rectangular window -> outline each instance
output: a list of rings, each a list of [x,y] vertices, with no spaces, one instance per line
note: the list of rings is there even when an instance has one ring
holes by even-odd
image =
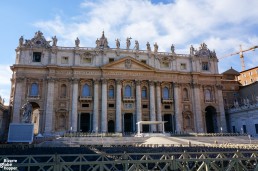
[[[235,126],[232,126],[232,129],[233,133],[236,133]]]
[[[86,104],[82,104],[82,107],[89,107],[90,106],[87,102]]]
[[[181,71],[182,70],[186,70],[186,63],[181,63],[180,66]]]
[[[114,108],[115,105],[113,103],[109,103],[111,104],[108,104],[109,109],[110,108]]]
[[[113,62],[114,60],[114,58],[109,58],[109,62]]]
[[[165,105],[164,108],[166,109],[170,109],[171,106],[169,105]]]
[[[146,64],[146,60],[141,60],[142,63]]]
[[[87,57],[82,57],[81,59],[81,63],[84,64],[88,64],[92,63],[92,59]]]
[[[68,64],[69,60],[68,62],[68,57],[62,57],[61,60],[61,64]]]
[[[257,133],[258,135],[258,124],[255,124],[256,135]]]
[[[142,108],[148,108],[148,105],[144,104],[143,103]]]
[[[202,70],[207,71],[209,70],[209,66],[208,62],[202,62]]]
[[[40,52],[33,52],[33,62],[41,62],[41,57],[42,53]]]
[[[249,75],[250,73],[250,77],[252,75],[252,71],[250,71]]]
[[[247,133],[246,126],[247,125],[243,125],[243,133]]]

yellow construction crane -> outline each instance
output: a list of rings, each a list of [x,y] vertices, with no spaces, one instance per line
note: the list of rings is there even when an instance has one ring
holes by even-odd
[[[258,46],[254,46],[250,48],[243,50],[242,51],[242,47],[240,44],[240,50],[241,51],[237,52],[227,55],[224,56],[219,58],[220,59],[226,58],[227,57],[239,54],[240,55],[241,63],[242,71],[246,70],[245,69],[244,57],[243,52],[246,52],[252,50],[254,51],[257,47],[258,49]]]

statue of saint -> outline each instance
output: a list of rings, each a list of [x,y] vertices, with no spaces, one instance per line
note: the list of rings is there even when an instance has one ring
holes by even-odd
[[[127,38],[126,41],[126,49],[129,49],[131,44],[130,39],[132,38]]]
[[[148,41],[146,45],[147,47],[147,51],[151,51],[150,43]]]
[[[77,37],[75,41],[76,48],[77,47],[79,47],[80,41],[78,37]]]
[[[194,55],[194,48],[191,44],[190,51],[190,55]]]
[[[155,41],[154,48],[154,52],[157,53],[158,51],[158,46],[156,42]]]
[[[119,49],[120,47],[120,43],[119,39],[116,39],[116,48]]]
[[[52,45],[52,46],[56,46],[57,45],[57,41],[58,41],[55,35],[54,37],[52,37],[53,44]]]
[[[139,44],[137,40],[135,40],[135,45],[134,49],[137,50],[139,50]]]
[[[96,47],[100,47],[100,40],[97,38],[96,42],[94,43],[96,43]]]
[[[174,55],[175,51],[175,48],[173,44],[171,46],[171,51]]]
[[[32,106],[28,100],[23,106],[22,108],[23,110],[23,122],[26,123],[31,123],[31,116],[32,110]]]
[[[24,39],[22,35],[19,39],[19,46],[21,47],[23,45]]]

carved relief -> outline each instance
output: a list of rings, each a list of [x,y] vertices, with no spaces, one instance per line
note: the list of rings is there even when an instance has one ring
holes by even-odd
[[[126,59],[125,62],[125,68],[130,69],[132,67],[132,63],[130,59]]]

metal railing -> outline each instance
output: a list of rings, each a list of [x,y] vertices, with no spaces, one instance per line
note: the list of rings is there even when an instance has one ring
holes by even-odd
[[[197,152],[153,153],[122,153],[108,154],[104,153],[96,154],[65,154],[43,155],[8,155],[0,156],[0,162],[4,161],[4,159],[13,160],[11,165],[19,170],[24,170],[28,171],[35,170],[48,171],[52,170],[57,171],[61,170],[74,171],[72,170],[85,171],[98,170],[103,171],[110,170],[115,171],[126,170],[130,171],[141,170],[163,170],[184,171],[209,170],[220,171],[224,170],[233,171],[237,171],[241,170],[248,171],[258,171],[258,162],[257,164],[258,156],[257,151],[244,151],[242,152],[238,151],[234,152],[222,151],[224,152]]]

